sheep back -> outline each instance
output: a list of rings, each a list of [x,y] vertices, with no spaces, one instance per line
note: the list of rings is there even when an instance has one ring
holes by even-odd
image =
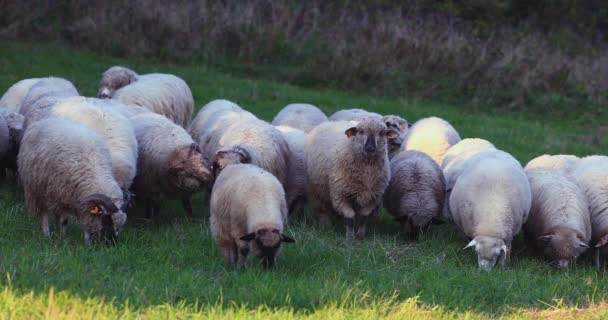
[[[406,135],[402,150],[415,150],[423,152],[429,155],[440,166],[444,156],[450,147],[458,143],[461,139],[458,133],[450,123],[438,117],[430,117],[416,121]]]
[[[328,117],[318,108],[314,105],[302,103],[294,103],[286,106],[276,115],[272,122],[272,125],[277,126],[289,126],[300,130],[304,132],[308,132],[321,123],[329,121]]]

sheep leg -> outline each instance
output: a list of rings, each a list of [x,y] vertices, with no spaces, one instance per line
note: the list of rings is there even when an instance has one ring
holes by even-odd
[[[193,211],[192,207],[191,194],[189,194],[182,197],[182,205],[186,213],[189,218],[193,217]]]
[[[369,216],[359,216],[359,220],[356,237],[358,240],[362,240],[365,238],[366,234],[366,227],[367,221]]]
[[[602,267],[601,266],[600,261],[600,248],[596,248],[595,250],[594,257],[594,265],[598,268]]]
[[[145,213],[146,219],[151,219],[153,214],[152,204],[152,200],[150,198],[146,198],[145,203]]]
[[[66,236],[67,232],[68,219],[68,215],[65,213],[63,212],[58,215],[58,222],[60,233],[60,237],[63,238]]]
[[[408,240],[410,239],[411,231],[411,224],[409,220],[405,219],[399,221],[400,223],[400,230],[401,236],[404,240]]]
[[[51,236],[49,224],[48,214],[49,213],[45,212],[41,214],[41,224],[43,233],[46,238],[50,240]]]
[[[354,238],[354,233],[355,219],[353,218],[346,218],[345,216],[344,220],[344,224],[346,229],[346,237],[347,241],[352,241]]]
[[[224,256],[225,262],[227,266],[231,266],[235,264],[236,262],[236,253],[237,249],[235,245],[232,243],[222,243],[218,246],[220,246],[220,250],[223,256]]]
[[[238,248],[238,257],[237,264],[239,269],[244,269],[245,267],[246,262],[248,254],[249,254],[249,245],[246,243]]]
[[[276,262],[276,260],[274,256],[270,257],[265,257],[263,260],[263,262],[264,268],[268,269],[272,269],[273,271],[277,271],[278,269]]]
[[[346,230],[346,237],[347,241],[352,241],[355,235],[354,229],[356,213],[348,203],[343,200],[337,199],[333,202],[335,210],[338,212],[344,217],[344,223]]]

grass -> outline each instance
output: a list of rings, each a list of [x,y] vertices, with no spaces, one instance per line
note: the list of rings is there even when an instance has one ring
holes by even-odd
[[[567,272],[561,272],[527,253],[520,238],[515,241],[512,265],[489,272],[477,272],[474,253],[462,250],[463,242],[446,226],[439,226],[416,242],[403,242],[397,236],[397,227],[386,215],[373,227],[366,241],[344,244],[342,227],[321,227],[311,212],[293,222],[286,231],[298,242],[283,249],[278,273],[265,272],[252,258],[246,271],[238,271],[226,267],[210,235],[206,202],[202,195],[195,197],[195,219],[186,219],[178,202],[164,201],[161,226],[151,227],[142,221],[143,213],[139,207],[130,215],[128,225],[117,247],[84,246],[79,228],[73,222],[66,240],[43,238],[38,222],[25,212],[22,193],[14,184],[4,183],[0,191],[0,319],[23,318],[282,318],[342,319],[349,318],[460,318],[473,319],[491,317],[520,318],[607,318],[608,284],[605,272],[581,262]],[[598,146],[584,144],[576,137],[588,134],[586,126],[572,124],[574,119],[533,121],[521,113],[478,115],[464,112],[457,106],[415,100],[364,96],[342,91],[304,89],[262,79],[242,79],[219,73],[203,65],[179,65],[152,63],[144,60],[122,60],[53,45],[3,44],[0,49],[0,91],[22,78],[53,75],[72,79],[83,95],[95,95],[101,72],[111,65],[124,64],[143,73],[157,71],[177,74],[189,82],[198,107],[215,98],[229,98],[264,119],[270,120],[279,109],[291,102],[308,102],[318,105],[329,114],[340,108],[361,106],[381,113],[397,113],[412,121],[421,117],[435,115],[449,119],[464,137],[484,137],[515,156],[523,163],[542,153],[595,154],[607,149],[608,141],[605,137]]]

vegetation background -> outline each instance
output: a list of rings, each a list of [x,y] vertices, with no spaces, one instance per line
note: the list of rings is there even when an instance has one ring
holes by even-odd
[[[397,113],[412,121],[432,114],[448,119],[464,137],[484,137],[525,163],[542,153],[605,154],[608,147],[605,100],[608,84],[608,57],[606,53],[607,5],[600,1],[417,0],[337,1],[20,1],[0,1],[0,93],[22,78],[56,75],[72,80],[83,95],[95,95],[102,71],[118,63],[142,72],[168,72],[183,77],[191,87],[198,107],[215,98],[231,99],[267,121],[290,102],[312,102],[329,114],[343,107],[363,107],[381,113]],[[288,231],[298,242],[284,249],[279,273],[264,272],[253,258],[245,272],[226,268],[209,233],[207,205],[203,196],[195,198],[195,219],[186,219],[178,202],[164,201],[161,226],[146,225],[139,207],[129,217],[129,224],[116,248],[85,247],[75,221],[66,240],[44,240],[37,221],[24,210],[22,192],[9,180],[0,188],[0,319],[23,318],[210,318],[275,319],[464,318],[608,318],[608,284],[605,271],[581,261],[565,273],[529,253],[519,236],[515,242],[513,263],[506,268],[479,273],[472,252],[462,251],[463,243],[448,226],[439,226],[414,243],[399,240],[397,226],[385,215],[372,229],[368,240],[345,246],[342,227],[320,227],[313,211],[292,220]]]

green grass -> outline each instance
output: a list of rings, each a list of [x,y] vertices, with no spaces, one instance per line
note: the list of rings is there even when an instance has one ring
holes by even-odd
[[[0,195],[0,318],[188,318],[193,317],[226,318],[329,318],[333,319],[386,317],[397,319],[414,317],[418,318],[551,317],[556,318],[569,317],[607,318],[608,282],[604,272],[581,262],[567,272],[556,270],[543,261],[528,254],[519,237],[514,244],[513,262],[506,268],[483,273],[476,270],[476,258],[472,252],[462,250],[463,243],[448,226],[436,227],[417,242],[403,242],[397,236],[397,227],[386,215],[373,227],[367,240],[345,245],[342,226],[320,227],[312,212],[294,220],[287,231],[298,243],[284,247],[280,261],[280,273],[265,272],[252,258],[246,271],[238,271],[226,267],[210,235],[206,202],[201,194],[195,198],[195,219],[187,220],[177,202],[164,201],[161,226],[151,227],[142,221],[143,213],[139,207],[134,211],[118,245],[114,247],[84,246],[79,227],[73,223],[66,240],[43,238],[38,222],[25,211],[22,193],[14,184],[5,183]],[[574,136],[586,134],[587,127],[571,125],[573,118],[543,122],[527,120],[525,114],[479,115],[462,112],[457,106],[415,100],[361,96],[354,93],[328,90],[310,90],[261,79],[241,79],[222,74],[202,65],[177,65],[153,63],[142,60],[123,60],[51,45],[5,44],[0,47],[0,92],[21,78],[54,75],[72,79],[83,95],[94,95],[101,74],[109,65],[124,64],[143,73],[155,71],[174,73],[184,78],[191,86],[198,107],[215,98],[230,99],[268,121],[288,102],[307,102],[316,104],[329,114],[340,108],[363,107],[382,113],[397,113],[412,121],[424,116],[435,115],[449,119],[464,137],[484,137],[515,156],[523,163],[542,153],[595,154],[607,149],[608,141],[605,137],[600,145],[579,144]]]

